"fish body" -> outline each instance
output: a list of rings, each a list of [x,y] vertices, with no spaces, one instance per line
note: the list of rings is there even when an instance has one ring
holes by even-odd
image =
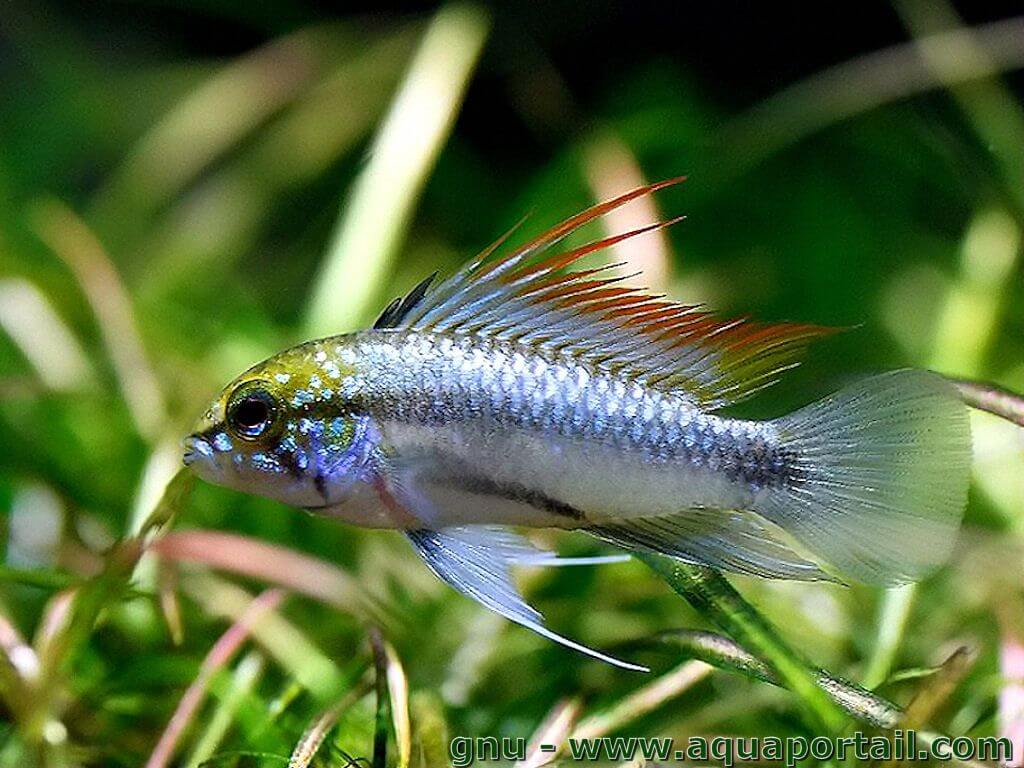
[[[479,523],[574,528],[621,518],[671,515],[684,507],[749,508],[761,488],[785,480],[785,456],[773,425],[707,414],[684,392],[664,391],[559,355],[512,342],[460,335],[378,330],[319,342],[317,351],[327,368],[336,359],[353,371],[338,383],[347,406],[371,418],[380,441],[431,501],[430,524],[441,527]],[[411,522],[401,517],[389,520],[389,527],[406,528]],[[323,504],[331,505],[335,500],[327,487]]]
[[[652,185],[594,207],[501,258],[486,252],[438,286],[426,281],[387,308],[373,329],[300,344],[246,371],[217,398],[187,443],[186,461],[209,480],[366,526],[402,530],[437,576],[500,614],[590,655],[631,667],[552,633],[509,581],[509,565],[557,562],[507,530],[510,526],[579,529],[620,547],[659,552],[682,560],[770,578],[829,579],[829,568],[867,582],[890,584],[920,578],[947,556],[964,505],[970,449],[966,412],[948,384],[921,370],[884,373],[779,419],[755,422],[722,415],[720,409],[750,396],[791,365],[803,345],[829,331],[809,325],[755,326],[663,300],[623,286],[600,270],[568,270],[580,257],[639,232],[602,240],[564,254],[547,255],[555,243],[581,224],[662,185]]]

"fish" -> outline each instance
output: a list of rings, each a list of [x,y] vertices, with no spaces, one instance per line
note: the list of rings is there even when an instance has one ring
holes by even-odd
[[[852,581],[888,586],[922,579],[948,559],[965,506],[972,457],[968,413],[951,385],[937,374],[912,368],[874,374],[777,419],[751,420],[729,416],[729,408],[773,384],[799,361],[807,345],[836,331],[808,323],[759,323],[654,295],[624,282],[617,265],[582,268],[584,257],[677,221],[658,222],[567,250],[558,245],[585,223],[682,180],[671,178],[599,203],[503,254],[510,232],[444,280],[432,275],[387,306],[370,329],[300,343],[248,369],[221,391],[185,442],[184,463],[210,482],[366,527],[401,531],[437,578],[489,609],[567,647],[625,669],[645,669],[554,633],[514,586],[512,567],[610,562],[640,550],[723,571],[773,579]],[[514,529],[550,528],[582,532],[625,552],[617,556],[574,559],[536,548]]]

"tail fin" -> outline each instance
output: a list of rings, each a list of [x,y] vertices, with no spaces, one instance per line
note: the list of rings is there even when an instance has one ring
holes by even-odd
[[[889,585],[920,579],[948,557],[963,512],[969,480],[971,449],[968,413],[951,386],[936,374],[914,370],[901,370],[872,377],[775,421],[784,444],[795,457],[795,476],[785,487],[763,491],[755,503],[755,510],[784,529],[815,554],[858,581]]]

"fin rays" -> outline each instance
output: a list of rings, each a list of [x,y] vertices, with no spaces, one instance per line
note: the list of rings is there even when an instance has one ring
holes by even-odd
[[[501,528],[481,526],[450,528],[438,531],[424,529],[408,531],[407,535],[422,558],[438,578],[485,607],[549,639],[586,655],[621,668],[636,671],[649,671],[645,667],[620,660],[580,644],[556,633],[544,626],[542,615],[526,602],[511,581],[507,568],[512,564],[534,565],[579,564],[608,561],[604,558],[561,561],[551,554],[533,550],[525,540]]]
[[[531,345],[552,354],[572,356],[581,363],[628,374],[643,384],[685,390],[708,410],[735,403],[772,384],[779,373],[795,365],[804,347],[815,339],[835,331],[818,326],[792,323],[756,324],[745,318],[720,318],[696,305],[683,305],[620,283],[622,276],[604,276],[610,267],[572,270],[582,257],[681,221],[682,216],[600,239],[560,254],[541,255],[583,225],[635,199],[684,181],[682,177],[640,187],[571,217],[504,256],[493,255],[514,229],[431,291],[424,283],[382,315],[387,327],[484,335],[501,340]]]
[[[640,549],[666,555],[686,562],[753,576],[813,581],[832,579],[813,563],[803,558],[773,536],[766,526],[751,512],[697,509],[665,517],[629,518],[583,529],[595,537],[628,550]]]

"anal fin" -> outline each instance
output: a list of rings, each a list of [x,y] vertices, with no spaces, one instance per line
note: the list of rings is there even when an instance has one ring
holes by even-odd
[[[501,528],[481,526],[466,526],[435,530],[423,529],[407,531],[407,536],[428,566],[438,578],[485,607],[547,638],[586,655],[624,669],[648,672],[646,667],[623,661],[582,645],[555,633],[544,626],[543,616],[526,602],[511,580],[508,569],[511,564],[558,564],[551,554],[535,550],[523,539]]]
[[[692,509],[672,516],[625,519],[586,528],[586,532],[600,539],[628,550],[639,549],[669,556],[685,562],[758,577],[810,581],[834,579],[774,537],[768,527],[753,513],[745,511],[728,511],[708,509]]]

